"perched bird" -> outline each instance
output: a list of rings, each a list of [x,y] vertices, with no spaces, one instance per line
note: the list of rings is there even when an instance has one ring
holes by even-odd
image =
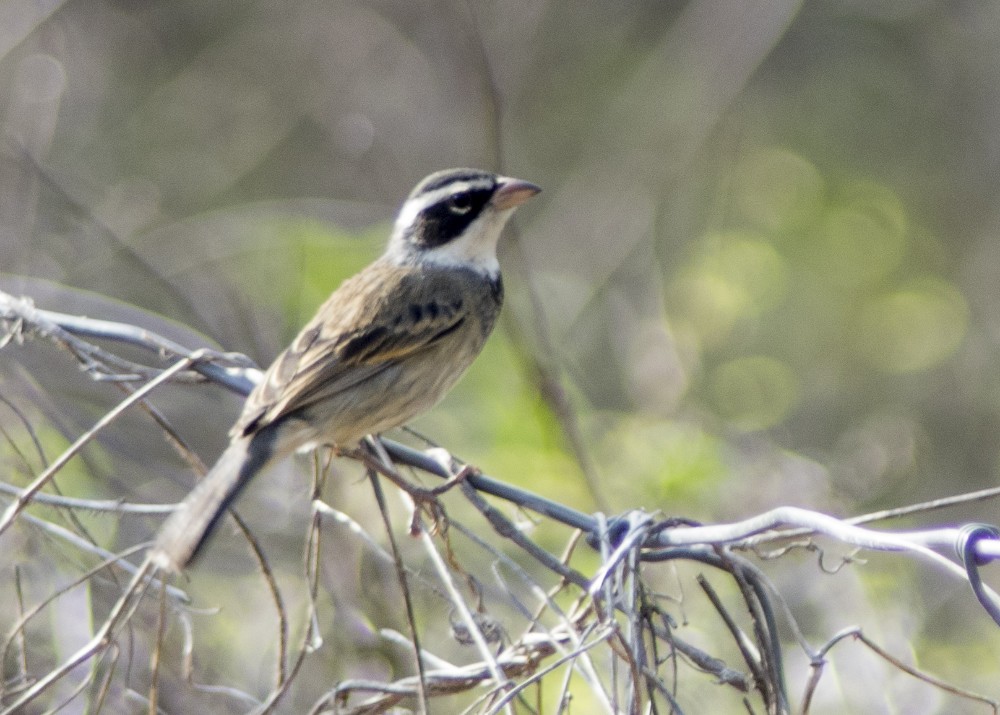
[[[452,169],[434,173],[419,182],[400,209],[386,250],[380,258],[340,285],[284,352],[279,355],[249,397],[230,434],[230,444],[207,474],[162,525],[149,555],[156,566],[176,571],[184,568],[203,545],[218,520],[242,488],[268,464],[303,447],[327,444],[344,448],[353,446],[365,436],[399,426],[436,404],[461,376],[481,350],[500,312],[504,291],[495,250],[502,230],[514,209],[541,190],[532,183],[473,169]]]

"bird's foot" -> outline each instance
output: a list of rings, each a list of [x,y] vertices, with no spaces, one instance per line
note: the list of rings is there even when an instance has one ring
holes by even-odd
[[[435,447],[425,451],[426,455],[442,466],[443,470],[450,475],[444,483],[430,490],[433,494],[438,495],[446,492],[465,481],[470,477],[478,476],[483,473],[478,467],[468,464],[459,464],[447,450],[439,447]]]

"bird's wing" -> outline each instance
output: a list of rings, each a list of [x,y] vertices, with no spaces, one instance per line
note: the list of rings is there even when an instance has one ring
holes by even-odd
[[[460,326],[465,319],[468,305],[464,281],[445,272],[434,272],[433,278],[424,271],[377,263],[344,283],[327,301],[291,344],[272,364],[261,383],[248,399],[241,417],[232,431],[236,434],[248,434],[318,401],[334,397],[433,344]]]

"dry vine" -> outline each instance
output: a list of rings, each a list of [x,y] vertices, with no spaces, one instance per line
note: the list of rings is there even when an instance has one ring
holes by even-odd
[[[3,346],[41,338],[70,352],[89,377],[120,389],[125,397],[48,465],[31,417],[12,398],[2,398],[45,464],[27,484],[1,484],[6,505],[0,521],[4,550],[42,533],[71,553],[78,576],[43,595],[39,571],[56,563],[5,563],[5,618],[0,713],[33,712],[85,701],[90,712],[119,712],[122,703],[151,712],[183,712],[209,700],[218,711],[246,712],[379,713],[401,706],[428,711],[495,713],[568,711],[571,700],[586,712],[684,712],[691,688],[717,687],[750,712],[810,712],[831,651],[846,640],[857,641],[900,672],[955,696],[1000,712],[997,701],[957,688],[907,664],[856,627],[833,634],[822,647],[809,646],[779,590],[748,556],[774,559],[801,548],[822,549],[820,536],[862,549],[909,553],[970,584],[985,609],[1000,623],[1000,600],[980,579],[978,569],[1000,554],[996,528],[978,526],[905,532],[877,531],[859,526],[867,519],[842,520],[802,509],[782,508],[738,523],[702,526],[637,510],[614,518],[586,514],[483,475],[436,448],[421,450],[389,440],[373,441],[352,456],[369,473],[387,536],[324,500],[324,483],[335,466],[318,454],[305,556],[295,579],[303,588],[290,590],[287,564],[273,564],[249,527],[237,518],[274,611],[272,681],[254,691],[210,676],[196,647],[196,616],[184,583],[167,584],[142,557],[142,542],[113,554],[75,516],[91,512],[113,513],[120,518],[164,514],[170,506],[62,496],[55,476],[113,421],[130,419],[129,408],[141,405],[190,465],[201,464],[150,400],[170,383],[217,384],[245,394],[259,373],[242,358],[187,348],[138,327],[37,310],[28,300],[0,294]],[[409,672],[384,678],[352,677],[317,688],[302,676],[330,636],[322,567],[332,528],[342,529],[370,556],[394,572],[410,633],[381,629],[375,637],[387,649],[397,648]],[[688,605],[664,590],[664,583],[683,565],[696,566],[693,578],[719,622],[697,624],[716,636],[704,647],[686,622]],[[67,653],[44,642],[39,633],[80,602],[82,593],[90,600],[85,638]],[[557,555],[539,544],[519,519],[529,512],[536,521],[566,526],[565,549]],[[790,694],[782,635],[797,640],[813,674]],[[94,343],[94,339],[146,348],[161,364],[138,362]],[[414,539],[405,543],[382,478],[396,485]],[[700,570],[722,571],[739,606]],[[24,465],[35,463],[8,430],[3,435]],[[968,500],[994,497],[995,490],[961,497]],[[446,481],[414,487],[429,476]],[[475,654],[452,663],[456,651]],[[448,618],[433,618],[447,604]]]

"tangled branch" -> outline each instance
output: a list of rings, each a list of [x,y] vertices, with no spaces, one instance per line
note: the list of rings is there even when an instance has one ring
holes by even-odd
[[[29,512],[34,504],[73,511],[163,515],[173,506],[84,499],[44,491],[79,450],[133,405],[144,404],[166,384],[210,382],[245,396],[262,373],[245,357],[188,348],[136,326],[40,310],[29,300],[0,293],[0,346],[41,338],[67,351],[93,380],[131,386],[125,397],[27,485],[0,484],[9,501],[0,521],[0,537],[10,539],[15,523],[44,528],[51,537],[101,561],[65,589],[21,612],[3,640],[4,681],[0,684],[0,713],[14,713],[50,693],[68,700],[86,694],[98,711],[111,689],[125,633],[145,632],[151,659],[147,678],[121,674],[129,697],[159,707],[166,622],[178,623],[185,633],[185,677],[195,691],[223,697],[259,712],[271,712],[283,698],[295,697],[292,688],[308,657],[323,646],[319,606],[322,532],[335,522],[346,525],[370,553],[393,567],[407,603],[409,637],[382,630],[379,638],[389,644],[408,643],[415,672],[392,680],[347,678],[313,697],[310,713],[378,713],[415,698],[428,710],[428,700],[478,692],[467,712],[511,712],[514,703],[537,711],[541,681],[557,683],[555,702],[564,703],[584,690],[597,711],[639,712],[649,705],[681,713],[679,668],[683,665],[739,695],[751,710],[750,693],[767,713],[791,711],[780,631],[790,626],[814,673],[803,691],[801,710],[807,712],[830,650],[851,636],[905,673],[948,692],[998,708],[996,701],[952,687],[904,663],[852,628],[817,648],[809,646],[779,590],[747,555],[774,558],[826,538],[860,549],[910,554],[969,584],[986,612],[1000,625],[1000,597],[983,582],[979,570],[1000,556],[1000,529],[982,525],[902,531],[878,530],[861,526],[868,518],[841,519],[801,508],[783,507],[739,522],[704,526],[639,510],[613,517],[585,513],[485,475],[436,448],[419,449],[383,437],[351,456],[371,473],[393,481],[411,516],[410,529],[425,553],[429,571],[416,568],[393,537],[392,508],[379,497],[391,550],[357,521],[322,500],[322,484],[332,465],[318,459],[303,580],[307,587],[297,645],[293,643],[288,601],[264,551],[242,520],[239,525],[252,549],[278,615],[276,678],[267,693],[255,695],[233,687],[194,684],[188,594],[162,582],[145,561],[136,567],[128,559],[141,545],[117,556],[91,540]],[[38,676],[29,660],[31,623],[73,588],[123,568],[132,580],[117,584],[117,599],[85,644]],[[657,588],[664,562],[704,565],[726,574],[743,604],[736,612],[707,577],[695,578],[742,662],[738,666],[681,636],[670,599]],[[455,664],[435,651],[443,642],[432,633],[420,637],[422,616],[410,591],[414,588],[450,605],[452,641],[473,644],[480,657],[472,663]],[[453,532],[489,558],[494,579],[524,632],[512,638],[487,606],[477,562],[455,549]],[[510,510],[569,528],[572,535],[563,554],[553,554],[510,517]],[[453,493],[474,510],[498,539],[487,539],[454,517]],[[141,347],[151,357],[147,364],[126,359],[91,340]],[[149,615],[143,605],[150,590],[161,593],[159,612]],[[432,489],[412,485],[421,474],[446,480]],[[593,556],[573,560],[583,541]],[[73,677],[79,684],[66,692],[57,686]],[[589,574],[578,565],[595,559]],[[516,559],[498,546],[507,542]],[[154,630],[144,623],[157,618]]]

